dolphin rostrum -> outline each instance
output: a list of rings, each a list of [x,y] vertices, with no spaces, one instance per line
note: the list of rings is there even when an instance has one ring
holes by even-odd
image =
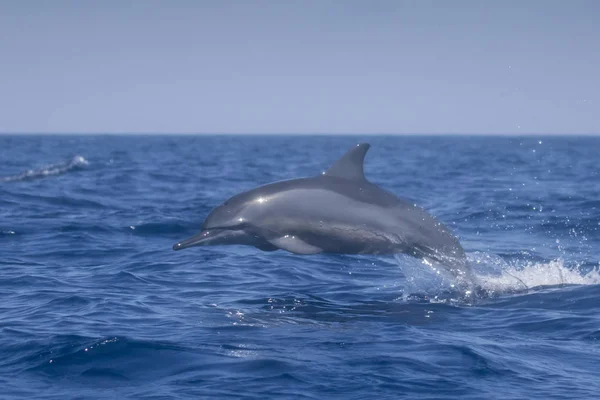
[[[369,182],[364,176],[363,165],[365,155],[371,145],[363,143],[352,148],[328,170],[320,176],[282,181],[269,184],[235,195],[211,211],[203,223],[201,232],[173,246],[174,251],[195,246],[238,244],[254,246],[264,251],[285,250],[297,254],[337,253],[350,254],[385,254],[402,253],[417,257],[435,260],[447,267],[456,276],[470,278],[471,273],[467,264],[464,251],[456,237],[441,223],[421,208]]]

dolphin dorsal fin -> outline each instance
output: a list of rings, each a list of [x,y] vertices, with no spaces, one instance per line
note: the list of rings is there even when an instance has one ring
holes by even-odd
[[[371,146],[367,143],[361,143],[352,148],[326,171],[325,175],[347,179],[352,180],[366,180],[363,169],[364,158],[366,153]]]

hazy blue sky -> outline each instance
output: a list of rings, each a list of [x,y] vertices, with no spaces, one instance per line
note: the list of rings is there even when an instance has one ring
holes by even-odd
[[[0,0],[0,132],[196,132],[447,133],[600,133],[600,0],[583,0],[373,1],[289,0],[273,1],[54,1]]]

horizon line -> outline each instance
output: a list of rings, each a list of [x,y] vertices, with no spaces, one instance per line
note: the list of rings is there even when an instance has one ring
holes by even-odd
[[[132,131],[114,132],[104,132],[98,131],[88,132],[66,131],[62,132],[54,131],[26,131],[22,132],[18,131],[0,131],[0,135],[54,135],[58,136],[65,135],[104,135],[117,136],[121,135],[156,136],[256,136],[357,136],[361,135],[384,136],[600,136],[600,132],[501,132],[476,133],[448,132],[430,132],[420,133],[398,132],[300,132],[161,132],[157,131],[141,132]]]

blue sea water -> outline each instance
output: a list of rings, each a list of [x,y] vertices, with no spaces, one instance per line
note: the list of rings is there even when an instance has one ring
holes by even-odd
[[[600,137],[226,136],[32,136],[0,135],[0,398],[64,399],[69,398],[295,398],[302,399],[347,398],[501,399],[600,398],[600,328],[600,166],[598,160]],[[481,287],[476,297],[453,291],[451,277],[436,273],[432,266],[408,257],[328,255],[300,256],[281,251],[266,253],[250,247],[228,246],[171,251],[172,244],[197,232],[210,209],[238,192],[273,181],[319,174],[360,140],[372,143],[364,169],[369,180],[421,205],[453,229],[464,246]]]

